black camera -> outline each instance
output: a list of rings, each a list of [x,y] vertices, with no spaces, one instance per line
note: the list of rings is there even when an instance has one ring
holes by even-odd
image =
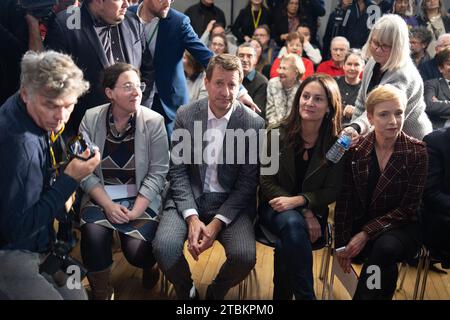
[[[70,267],[78,269],[80,277],[79,279],[81,283],[81,281],[86,275],[87,271],[83,264],[71,257],[69,254],[73,247],[68,242],[57,241],[54,245],[53,249],[41,264],[40,263],[39,270],[40,273],[45,273],[53,278],[53,279],[59,287],[66,285],[68,277],[72,275],[68,268]]]
[[[87,161],[95,155],[95,148],[97,148],[94,143],[93,144],[86,132],[81,132],[81,133],[70,140],[68,144],[69,157]],[[90,150],[90,156],[87,158],[82,157],[81,154],[85,152],[86,148]]]
[[[44,23],[48,23],[52,19],[54,18],[55,14],[54,9],[53,11],[54,6],[58,4],[59,0],[19,0],[18,2],[21,7],[28,13]]]

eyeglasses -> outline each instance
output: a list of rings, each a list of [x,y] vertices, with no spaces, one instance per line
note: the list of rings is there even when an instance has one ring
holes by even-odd
[[[381,48],[382,52],[386,52],[390,50],[393,47],[385,44],[382,44],[377,41],[372,39],[370,42],[375,51],[376,50],[379,48]]]
[[[159,3],[162,4],[167,1],[170,5],[172,3],[176,0],[159,0]]]
[[[146,84],[142,82],[143,83],[137,84],[131,83],[127,83],[120,87],[121,88],[127,93],[129,93],[135,90],[140,90],[141,92],[145,91],[146,87]]]

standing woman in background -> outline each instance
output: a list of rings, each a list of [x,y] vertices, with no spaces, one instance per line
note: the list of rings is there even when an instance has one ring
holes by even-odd
[[[424,87],[422,79],[410,56],[410,47],[408,27],[405,22],[399,15],[388,14],[381,17],[372,28],[367,41],[362,51],[365,56],[369,59],[364,70],[361,85],[351,123],[351,124],[343,130],[352,136],[352,144],[356,143],[361,135],[369,133],[370,126],[365,109],[365,102],[370,92],[378,85],[391,84],[407,94],[407,105],[404,113],[405,117],[403,130],[408,135],[420,140],[427,134],[432,131],[432,125],[425,112],[426,107],[424,99]]]
[[[428,47],[427,51],[432,58],[435,54],[435,48],[437,39],[442,35],[446,33],[450,32],[450,18],[446,12],[441,0],[423,0],[421,8],[421,14],[419,18],[419,24],[427,27],[431,31],[432,35],[432,40]]]
[[[271,14],[268,8],[265,0],[249,0],[247,6],[241,10],[233,25],[231,29],[234,35],[236,36],[239,43],[246,42],[250,41],[256,28],[262,25],[271,25]]]

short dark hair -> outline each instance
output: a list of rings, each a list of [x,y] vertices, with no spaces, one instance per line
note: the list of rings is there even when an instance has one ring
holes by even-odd
[[[210,60],[206,70],[206,78],[210,81],[212,77],[213,70],[217,66],[227,71],[238,71],[239,75],[240,83],[243,79],[243,71],[240,59],[236,56],[229,54],[219,54],[219,55],[212,57]]]
[[[427,48],[432,39],[432,34],[426,27],[422,26],[419,27],[415,28],[414,28],[410,30],[410,39],[413,38],[417,39],[422,43],[426,45]]]
[[[120,62],[106,68],[103,72],[101,77],[101,81],[103,89],[104,90],[107,88],[113,89],[114,88],[116,84],[118,79],[122,73],[129,71],[135,71],[139,78],[140,78],[141,75],[139,70],[133,66],[127,63]]]
[[[446,47],[437,53],[435,57],[436,61],[436,64],[441,67],[450,59],[450,46],[446,46]]]

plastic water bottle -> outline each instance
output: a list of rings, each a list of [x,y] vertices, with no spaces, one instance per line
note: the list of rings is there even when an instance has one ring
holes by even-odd
[[[350,148],[351,140],[351,136],[345,133],[343,133],[333,145],[326,154],[326,159],[332,162],[333,163],[338,163],[346,151]]]

